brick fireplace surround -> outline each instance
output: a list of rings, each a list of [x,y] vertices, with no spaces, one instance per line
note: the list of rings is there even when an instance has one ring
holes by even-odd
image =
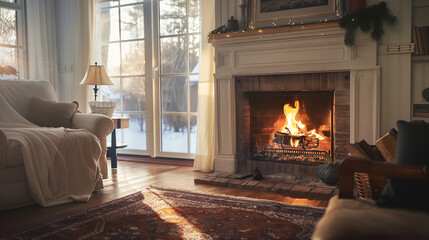
[[[248,126],[241,124],[245,118],[249,118],[248,114],[249,110],[242,95],[242,91],[313,91],[326,90],[335,92],[335,123],[334,136],[335,160],[340,160],[346,156],[346,151],[344,147],[346,143],[364,139],[371,143],[375,142],[379,135],[379,119],[380,93],[379,78],[380,70],[376,63],[377,45],[368,34],[358,33],[356,39],[355,46],[351,48],[344,45],[344,31],[337,27],[324,29],[289,32],[270,35],[243,37],[216,40],[211,43],[215,48],[216,71],[215,76],[216,131],[216,152],[214,162],[214,170],[218,172],[237,173],[243,173],[248,172],[256,167],[263,169],[277,169],[281,172],[286,173],[287,169],[279,165],[263,166],[264,163],[252,163],[249,155],[247,135],[250,135]]]
[[[328,73],[312,73],[262,76],[245,76],[235,77],[236,101],[236,145],[237,147],[236,152],[237,172],[249,172],[257,168],[264,175],[268,174],[283,173],[288,174],[300,178],[306,178],[310,176],[316,176],[316,165],[307,163],[303,164],[280,161],[259,161],[251,160],[250,151],[250,120],[249,97],[245,94],[251,92],[295,92],[304,91],[308,93],[320,91],[330,91],[334,92],[333,120],[334,120],[334,144],[333,159],[344,159],[347,155],[346,144],[349,140],[350,136],[350,89],[349,72],[330,72]]]

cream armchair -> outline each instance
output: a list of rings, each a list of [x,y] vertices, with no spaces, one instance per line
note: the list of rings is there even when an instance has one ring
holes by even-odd
[[[23,163],[23,159],[20,147],[17,143],[9,140],[4,132],[0,128],[0,210],[28,205],[33,203],[29,190],[25,169]],[[30,103],[33,97],[37,97],[51,101],[56,101],[55,93],[49,82],[45,81],[30,81],[20,80],[14,81],[4,80],[0,80],[0,94],[13,109],[23,117],[28,119],[30,107]],[[99,139],[102,153],[99,159],[99,165],[103,178],[108,178],[106,151],[106,137],[113,129],[113,122],[109,117],[98,114],[94,114],[76,113],[72,119],[72,128],[86,129],[91,132]]]

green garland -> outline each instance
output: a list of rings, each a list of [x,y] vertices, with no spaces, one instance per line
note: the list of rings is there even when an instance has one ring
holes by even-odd
[[[371,35],[372,39],[379,41],[384,34],[383,23],[390,25],[397,23],[397,18],[391,14],[384,1],[375,5],[360,8],[354,12],[349,12],[343,17],[339,21],[340,27],[346,29],[344,41],[347,46],[353,46],[355,39],[356,31],[358,27],[364,32],[368,32],[372,29]]]

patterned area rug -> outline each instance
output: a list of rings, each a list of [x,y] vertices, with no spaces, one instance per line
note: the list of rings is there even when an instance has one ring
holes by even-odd
[[[139,192],[104,204],[96,208],[49,223],[41,225],[18,235],[13,236],[9,239],[147,239],[310,239],[316,222],[320,219],[324,212],[324,208],[319,208],[289,205],[279,202],[221,195],[210,195],[184,191],[153,188],[148,188],[147,192]]]

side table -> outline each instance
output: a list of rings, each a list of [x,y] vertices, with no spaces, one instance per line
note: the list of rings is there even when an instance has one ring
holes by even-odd
[[[114,122],[114,128],[111,134],[111,145],[107,147],[107,157],[110,157],[111,161],[111,168],[116,170],[117,166],[117,153],[116,149],[120,148],[124,148],[128,145],[122,143],[118,144],[117,145],[116,138],[116,129],[124,129],[129,127],[129,118],[125,117],[111,117]]]

